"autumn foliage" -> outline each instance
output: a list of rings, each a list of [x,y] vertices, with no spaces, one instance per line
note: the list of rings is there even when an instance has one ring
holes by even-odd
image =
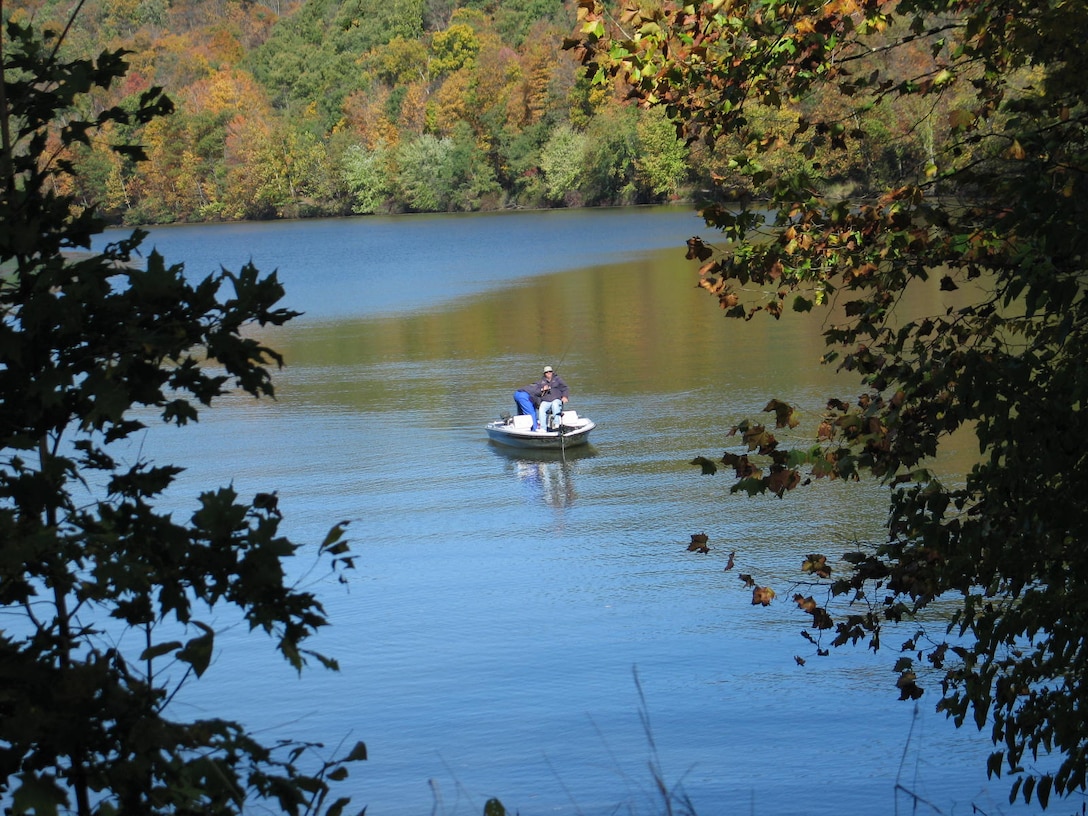
[[[768,195],[771,174],[820,170],[839,191],[871,190],[917,159],[947,131],[940,116],[928,116],[920,129],[910,104],[892,95],[853,119],[852,127],[873,137],[869,142],[846,141],[835,126],[798,150],[766,150],[790,142],[792,121],[809,116],[814,133],[823,127],[815,118],[847,115],[840,99],[822,92],[802,99],[775,91],[771,81],[748,82],[743,116],[758,138],[750,142],[719,126],[721,143],[686,142],[665,115],[672,108],[639,106],[622,85],[591,83],[580,73],[575,53],[561,47],[576,27],[577,4],[528,0],[384,3],[372,0],[253,3],[198,0],[170,3],[85,0],[64,46],[74,55],[122,47],[133,51],[130,73],[121,84],[94,92],[85,113],[113,105],[131,106],[141,90],[162,86],[176,105],[171,118],[125,131],[147,147],[150,163],[127,162],[96,140],[72,150],[82,170],[73,193],[110,219],[134,224],[398,212],[652,203],[689,199],[711,188],[737,195]],[[60,30],[68,23],[69,7],[54,0],[36,0],[5,11],[5,16]],[[897,70],[909,70],[926,52],[920,43],[908,58],[888,57]],[[710,49],[719,47],[706,32],[695,39]],[[709,273],[706,284],[716,287],[721,278]],[[759,162],[764,173],[744,171]],[[723,304],[736,295],[722,290]]]

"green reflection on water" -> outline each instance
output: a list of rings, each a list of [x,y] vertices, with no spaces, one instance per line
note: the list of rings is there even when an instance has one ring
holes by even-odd
[[[448,364],[433,366],[437,372],[452,371],[472,381],[474,368],[488,370],[497,360],[508,367],[511,387],[536,376],[539,364],[563,364],[565,373],[577,373],[578,388],[626,396],[653,396],[690,391],[711,384],[718,388],[758,388],[769,392],[829,385],[840,379],[818,363],[821,323],[815,315],[793,315],[782,321],[754,320],[748,323],[725,319],[711,298],[695,286],[695,269],[679,249],[656,252],[629,262],[543,276],[516,286],[458,302],[446,309],[378,319],[352,319],[309,325],[301,322],[276,336],[273,342],[285,355],[290,367],[338,367],[378,374],[378,367],[396,363]],[[362,409],[368,408],[366,391],[348,393],[312,382],[307,385],[307,397],[316,401],[347,401]],[[422,396],[437,396],[449,388],[447,379],[418,383]]]

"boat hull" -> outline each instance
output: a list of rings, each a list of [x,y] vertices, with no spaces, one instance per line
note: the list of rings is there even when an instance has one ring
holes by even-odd
[[[497,421],[489,423],[486,428],[489,437],[494,443],[514,448],[538,450],[554,450],[559,451],[587,444],[590,432],[595,428],[595,423],[582,417],[577,425],[563,427],[562,431],[551,431],[543,432],[527,430],[515,427],[512,423]]]

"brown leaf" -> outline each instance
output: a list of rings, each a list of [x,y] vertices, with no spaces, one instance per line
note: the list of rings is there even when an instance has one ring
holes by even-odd
[[[792,597],[802,611],[810,613],[817,607],[817,604],[811,596],[805,597],[798,593]]]
[[[725,452],[721,460],[725,465],[733,467],[736,477],[741,478],[758,477],[760,471],[755,465],[751,463],[746,455],[739,455]]]
[[[795,469],[790,469],[777,465],[772,468],[772,471],[768,479],[768,488],[771,492],[780,497],[787,491],[793,489],[799,485],[801,480],[801,474]]]
[[[720,279],[712,276],[700,279],[697,285],[698,288],[702,288],[713,294],[717,294],[721,298],[721,292],[726,288],[724,279]]]
[[[699,552],[704,554],[709,552],[708,541],[708,536],[704,533],[700,533],[698,534],[691,534],[691,541],[688,547],[688,551]]]
[[[824,630],[832,628],[833,624],[833,620],[826,610],[822,607],[810,596],[805,598],[799,594],[795,594],[794,599],[800,609],[805,612],[812,615],[814,626],[818,629]]]
[[[701,261],[705,261],[712,256],[713,250],[709,247],[697,236],[688,239],[687,244],[688,249],[686,256],[687,260],[697,259]]]
[[[793,657],[799,666],[804,666],[806,661],[802,658],[798,656]]]
[[[900,700],[915,700],[919,698],[923,695],[923,690],[916,684],[916,676],[914,672],[907,671],[902,673],[895,683],[900,690]]]
[[[802,565],[802,571],[810,574],[814,574],[821,578],[829,578],[831,574],[831,569],[827,562],[826,556],[819,554],[809,554]]]
[[[762,409],[766,412],[774,411],[776,418],[776,428],[788,427],[793,428],[800,423],[792,406],[778,399],[773,399]]]
[[[768,606],[775,596],[774,591],[768,587],[755,586],[753,590],[752,605],[757,605]]]
[[[732,551],[729,555],[727,563],[723,571],[727,571],[733,568],[735,564],[735,559],[736,551]]]
[[[754,587],[755,583],[751,575],[747,574],[739,574],[738,577],[746,587]]]

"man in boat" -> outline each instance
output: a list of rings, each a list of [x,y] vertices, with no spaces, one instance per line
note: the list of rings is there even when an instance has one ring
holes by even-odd
[[[533,418],[532,431],[549,428],[548,418],[549,412],[555,419],[556,428],[560,424],[564,404],[568,401],[569,387],[554,371],[550,365],[545,365],[541,380],[523,387],[515,392],[514,398],[520,413],[529,415]]]

